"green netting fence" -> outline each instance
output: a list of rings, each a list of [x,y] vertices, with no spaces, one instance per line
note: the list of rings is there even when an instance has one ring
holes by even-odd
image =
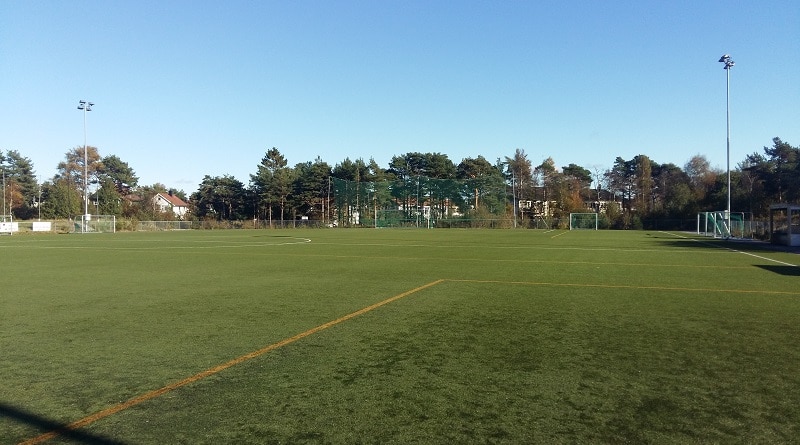
[[[475,225],[478,220],[492,221],[491,226],[506,223],[512,202],[512,198],[502,177],[493,177],[470,180],[436,179],[423,176],[410,176],[401,180],[372,182],[360,182],[331,178],[331,196],[335,224],[344,227],[459,227],[465,224]]]

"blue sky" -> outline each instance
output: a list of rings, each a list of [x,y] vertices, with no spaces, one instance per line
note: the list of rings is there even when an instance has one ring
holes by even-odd
[[[535,166],[551,156],[559,167],[574,163],[593,170],[609,168],[617,156],[628,160],[641,153],[658,162],[682,165],[694,155],[704,154],[715,168],[726,168],[725,73],[717,59],[726,52],[737,62],[731,73],[731,167],[778,136],[795,146],[800,145],[800,4],[797,0],[748,2],[666,1],[347,1],[30,1],[4,0],[0,6],[0,92],[5,104],[0,110],[0,150],[16,150],[32,160],[39,177],[49,180],[67,151],[83,144],[83,113],[75,108],[82,98],[97,104],[87,116],[87,139],[104,155],[115,154],[134,168],[142,184],[160,183],[192,193],[205,175],[232,175],[246,184],[267,150],[276,146],[292,165],[320,158],[333,166],[345,159],[374,159],[385,168],[392,157],[414,151],[446,153],[456,164],[466,157],[505,158],[521,147]]]

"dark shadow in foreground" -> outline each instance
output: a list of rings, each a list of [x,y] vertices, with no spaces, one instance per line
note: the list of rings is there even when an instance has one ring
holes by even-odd
[[[123,445],[124,442],[86,432],[85,431],[68,429],[67,425],[45,418],[41,416],[7,404],[0,402],[0,417],[6,417],[18,423],[23,423],[41,430],[43,435],[55,430],[60,437],[68,439],[79,443],[91,445]]]

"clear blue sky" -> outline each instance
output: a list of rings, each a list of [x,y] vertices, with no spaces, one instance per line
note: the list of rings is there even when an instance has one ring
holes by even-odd
[[[99,147],[101,155],[116,155],[133,167],[144,186],[157,182],[193,193],[204,176],[230,174],[246,184],[267,150],[275,145],[293,165],[320,157],[333,166],[346,158],[374,159],[385,168],[392,156],[414,151],[446,153],[457,165],[463,158],[482,155],[492,162],[523,148],[534,165],[551,156],[559,167],[574,163],[593,170],[610,168],[617,155],[627,160],[644,153],[656,162],[683,165],[692,155],[704,154],[715,168],[726,168],[725,73],[718,58],[728,52],[737,63],[731,72],[731,167],[779,137],[795,146],[800,145],[800,1],[770,1],[483,1],[389,0],[359,1],[68,1],[2,0],[0,7],[0,97],[0,150],[17,150],[32,160],[39,177],[49,180],[67,151],[83,144],[83,113],[75,108],[82,98],[97,104],[87,117],[88,144]]]

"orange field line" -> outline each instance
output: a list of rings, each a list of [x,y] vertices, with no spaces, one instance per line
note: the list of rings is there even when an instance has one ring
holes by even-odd
[[[298,334],[236,358],[224,363],[158,389],[143,394],[76,421],[56,430],[43,434],[20,443],[20,445],[31,445],[41,443],[61,435],[66,432],[78,429],[119,412],[162,395],[176,389],[218,373],[233,366],[265,354],[363,314],[425,289],[441,283],[446,280],[436,280],[361,309]]]

